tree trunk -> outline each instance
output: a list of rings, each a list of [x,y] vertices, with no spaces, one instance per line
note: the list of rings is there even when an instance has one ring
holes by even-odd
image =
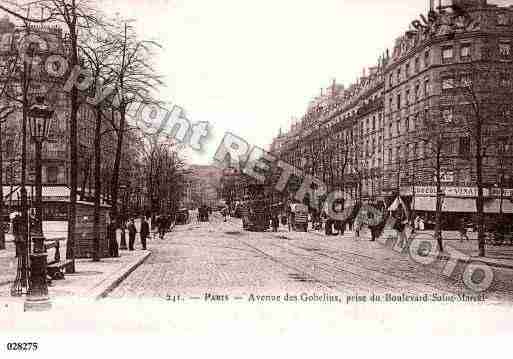
[[[436,208],[435,231],[435,237],[437,241],[440,252],[443,252],[443,245],[442,224],[441,226],[442,218],[442,199],[441,176],[441,170],[440,166],[441,166],[440,160],[441,154],[441,150],[440,146],[437,150],[436,159],[436,189],[437,193],[436,198]]]
[[[77,119],[79,107],[78,94],[78,89],[74,85],[71,89],[70,134],[70,138],[69,142],[70,148],[70,201],[68,215],[68,233],[66,253],[66,259],[72,261],[72,264],[65,269],[67,273],[75,273],[75,255],[74,251],[75,243],[76,213],[77,191],[78,160],[77,151]],[[69,29],[71,44],[71,58],[70,69],[79,65],[78,56],[78,50],[76,22],[77,20],[75,0],[72,0],[72,22]]]
[[[119,224],[118,215],[118,198],[119,176],[121,164],[122,150],[125,128],[125,106],[121,104],[119,112],[120,116],[119,125],[119,129],[117,132],[117,141],[115,157],[114,165],[110,189],[111,190],[112,212],[112,218],[115,224]],[[114,111],[112,114],[114,115]],[[112,120],[114,121],[114,117]]]
[[[3,153],[2,148],[3,150],[2,127],[0,122],[0,250],[4,250],[5,248],[5,234],[3,229],[4,227],[4,204],[3,183]]]
[[[485,252],[485,240],[484,217],[484,205],[483,190],[482,167],[482,127],[481,120],[482,119],[478,118],[476,124],[476,154],[475,158],[476,162],[476,174],[477,178],[476,185],[477,185],[478,195],[476,199],[477,217],[478,241],[479,252],[479,256],[484,257],[486,253]]]
[[[94,138],[94,177],[95,189],[93,223],[94,240],[93,253],[93,261],[100,261],[100,217],[101,193],[102,195],[101,186],[101,114],[101,110],[96,108],[96,118]]]

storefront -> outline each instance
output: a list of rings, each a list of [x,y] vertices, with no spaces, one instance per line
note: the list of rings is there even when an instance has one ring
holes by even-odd
[[[461,222],[461,219],[464,218],[473,223],[477,212],[476,200],[477,196],[477,188],[471,187],[442,187],[444,195],[442,197],[443,229],[457,229]],[[484,189],[483,193],[484,197],[484,207],[485,219],[489,221],[493,221],[497,220],[501,217],[509,221],[513,221],[513,212],[512,189],[504,189],[501,200],[500,190],[495,189]],[[416,186],[414,191],[410,188],[404,189],[400,192],[407,198],[410,209],[419,215],[423,216],[428,222],[434,221],[436,209],[436,186]]]
[[[70,196],[70,189],[66,186],[43,186],[42,189],[43,215],[43,220],[48,221],[60,221],[67,220],[68,216],[68,207]],[[4,208],[6,212],[20,211],[21,201],[21,186],[3,186],[4,204]],[[33,201],[35,197],[35,186],[26,186],[27,194],[28,206],[33,208]]]

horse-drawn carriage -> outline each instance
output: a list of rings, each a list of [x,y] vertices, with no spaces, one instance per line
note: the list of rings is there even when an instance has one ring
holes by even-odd
[[[184,208],[177,210],[176,219],[176,224],[179,225],[184,225],[188,223],[189,223],[189,213],[188,209]]]
[[[198,208],[198,221],[201,222],[208,222],[209,220],[209,208],[205,205]]]

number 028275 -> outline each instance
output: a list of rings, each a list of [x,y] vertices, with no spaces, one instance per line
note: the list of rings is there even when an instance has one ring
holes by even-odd
[[[6,344],[6,349],[9,351],[37,351],[38,349],[38,343],[32,342],[10,342]]]

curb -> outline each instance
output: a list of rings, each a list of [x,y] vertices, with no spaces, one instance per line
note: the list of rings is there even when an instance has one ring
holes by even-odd
[[[108,296],[109,293],[113,291],[116,287],[120,285],[122,281],[126,279],[130,274],[146,261],[146,259],[153,253],[150,251],[134,263],[131,263],[124,267],[120,272],[120,274],[116,274],[112,280],[109,278],[106,279],[107,283],[99,287],[101,288],[95,291],[98,293],[93,293],[92,296],[95,300],[100,300]]]
[[[491,267],[498,268],[509,269],[513,269],[513,264],[508,264],[493,262],[489,262],[485,260],[484,261],[482,257],[470,257],[470,261],[476,262],[480,262],[485,264]]]
[[[513,271],[513,264],[501,263],[486,260],[489,258],[477,257],[475,257],[469,256],[469,262],[480,262],[491,267],[497,268],[508,269],[512,269]],[[442,254],[436,259],[441,260],[448,260],[451,258],[445,254]],[[294,240],[294,238],[287,237],[284,233],[284,235],[274,235],[274,237],[281,238],[279,237],[284,237],[288,239],[289,240]],[[325,236],[321,233],[315,232],[309,232],[307,233],[313,234],[317,236],[323,237]]]

